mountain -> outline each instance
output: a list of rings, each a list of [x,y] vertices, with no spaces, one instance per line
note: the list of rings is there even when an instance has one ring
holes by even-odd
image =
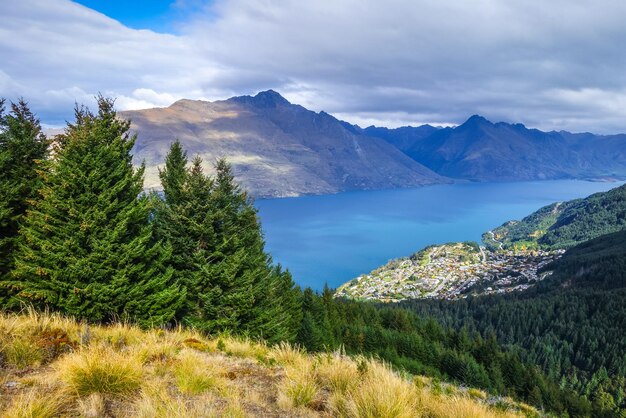
[[[483,235],[483,240],[487,246],[494,249],[505,248],[537,248],[552,249],[567,248],[601,235],[619,231],[626,228],[626,184],[605,192],[597,193],[583,199],[576,199],[571,201],[555,203],[544,207],[519,221],[508,221],[501,226]]]
[[[384,140],[361,134],[325,112],[316,113],[298,105],[292,104],[276,92],[269,90],[253,96],[242,96],[214,102],[189,100],[180,100],[168,107],[120,112],[120,116],[132,120],[132,129],[139,134],[134,150],[136,162],[146,160],[146,188],[159,188],[158,167],[162,165],[170,143],[177,137],[192,156],[200,155],[208,166],[222,155],[231,163],[237,179],[254,195],[264,197],[289,196],[332,193],[351,190],[409,187],[450,181],[418,163]]]
[[[474,115],[464,123],[454,128],[435,129],[429,126],[408,127],[389,130],[384,128],[366,129],[367,135],[377,135],[393,144],[415,160],[443,176],[478,181],[508,181],[583,178],[605,178],[624,177],[626,173],[626,134],[603,136],[588,133],[574,134],[565,131],[557,132],[545,132],[535,129],[528,129],[523,124],[493,123],[478,115]]]
[[[400,149],[401,151],[406,152],[419,141],[428,137],[440,129],[427,124],[415,127],[408,126],[391,129],[383,127],[370,126],[362,130],[362,133],[366,135],[381,138]]]

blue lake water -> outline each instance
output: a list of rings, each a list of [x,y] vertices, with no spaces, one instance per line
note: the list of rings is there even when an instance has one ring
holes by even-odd
[[[274,260],[290,270],[297,284],[320,290],[326,282],[333,288],[361,274],[366,273],[394,258],[407,256],[430,244],[469,240],[480,241],[482,233],[494,228],[511,219],[519,219],[547,204],[587,196],[596,192],[609,190],[622,184],[564,180],[558,181],[503,183],[475,183],[431,186],[422,188],[351,192],[330,195],[260,200],[256,202],[266,239],[267,247]]]

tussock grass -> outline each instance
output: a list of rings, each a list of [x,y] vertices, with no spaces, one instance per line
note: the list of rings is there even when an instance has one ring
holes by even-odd
[[[22,369],[27,367],[40,365],[44,359],[44,353],[42,349],[30,341],[20,338],[7,343],[3,346],[1,350],[8,365]]]
[[[55,366],[61,380],[65,382],[69,390],[81,397],[95,393],[117,395],[129,395],[140,387],[143,372],[141,360],[133,353],[116,351],[112,347],[104,345],[99,345],[86,348],[66,356],[59,361]]]
[[[106,406],[105,399],[103,395],[98,393],[94,393],[84,398],[78,399],[77,404],[77,411],[80,415],[81,418],[98,418],[106,416]]]
[[[204,395],[202,397],[191,400],[185,399],[184,397],[174,396],[169,393],[167,387],[167,382],[160,380],[155,380],[144,386],[138,398],[134,400],[132,405],[125,415],[126,417],[149,418],[194,418],[215,417],[219,416],[213,405],[215,400],[212,397]]]
[[[304,354],[298,347],[283,342],[279,344],[275,347],[270,350],[269,357],[273,359],[276,363],[280,365],[287,366],[292,365],[303,360]]]
[[[138,328],[126,323],[116,323],[112,325],[104,327],[93,327],[93,337],[96,342],[100,342],[103,341],[119,349],[129,346],[139,344],[145,337],[145,332]]]
[[[488,395],[486,392],[478,389],[470,388],[467,392],[468,394],[471,398],[484,400],[487,399]]]
[[[367,364],[367,369],[359,386],[350,392],[346,404],[346,415],[350,417],[389,418],[411,418],[421,415],[421,407],[418,401],[418,393],[415,387],[392,371],[389,367],[383,364],[370,360]]]
[[[471,399],[466,397],[459,397],[457,396],[446,398],[428,396],[428,394],[423,394],[421,399],[424,407],[424,412],[426,416],[434,418],[464,417],[469,418],[498,418],[519,417],[520,414],[513,412],[501,411],[489,407],[484,404],[478,403]]]
[[[228,336],[222,336],[218,339],[223,343],[219,345],[226,354],[241,358],[246,358],[264,360],[270,352],[265,343],[253,341],[249,339],[239,339]]]
[[[225,369],[221,364],[219,357],[207,357],[207,356],[188,349],[183,349],[179,354],[176,362],[174,366],[174,372],[177,387],[182,393],[191,394],[199,394],[213,389],[217,391],[226,391],[227,383],[223,377],[225,373]]]
[[[50,418],[59,416],[63,408],[63,396],[59,393],[47,393],[35,388],[21,393],[13,399],[13,401],[6,410],[0,414],[1,418]]]
[[[360,377],[357,364],[353,361],[336,353],[334,354],[327,354],[321,355],[316,358],[315,371],[316,380],[320,386],[334,393],[345,394],[351,390],[358,382]]]
[[[306,407],[314,407],[320,390],[315,372],[316,362],[310,357],[303,355],[303,353],[296,349],[290,349],[285,345],[277,348],[277,352],[284,356],[279,361],[286,363],[285,370],[285,376],[279,388],[279,394],[278,401],[280,406],[287,409]]]
[[[56,314],[41,314],[31,310],[18,315],[0,314],[0,355],[5,367],[0,372],[0,418],[29,417],[43,418],[60,416],[173,418],[228,417],[237,418],[249,416],[378,418],[426,417],[437,418],[540,416],[534,408],[505,398],[497,405],[487,393],[474,389],[461,389],[432,378],[403,376],[379,361],[360,357],[350,357],[341,352],[311,355],[296,346],[284,343],[269,348],[265,343],[226,335],[210,338],[194,331],[181,328],[167,331],[158,329],[145,331],[128,324],[105,326],[88,325]]]

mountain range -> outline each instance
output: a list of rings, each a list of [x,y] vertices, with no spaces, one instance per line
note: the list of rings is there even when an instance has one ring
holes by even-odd
[[[626,174],[626,135],[596,135],[588,133],[574,134],[564,131],[545,132],[535,129],[529,129],[521,124],[493,123],[475,114],[464,123],[454,128],[443,128],[432,131],[432,127],[402,128],[389,131],[383,138],[399,147],[410,157],[443,176],[474,181],[507,181],[561,179],[594,179],[622,177]],[[404,143],[405,139],[412,134],[413,144]],[[430,135],[422,135],[430,130]],[[370,128],[364,132],[373,132]]]
[[[187,100],[181,100],[165,108],[120,112],[120,116],[132,120],[132,129],[139,134],[134,151],[136,161],[146,161],[146,188],[158,188],[158,166],[162,165],[171,142],[178,138],[191,156],[200,155],[209,168],[217,158],[227,157],[238,180],[255,196],[276,197],[334,193],[343,191],[406,187],[451,182],[420,164],[383,139],[368,136],[347,128],[345,124],[325,112],[317,113],[291,103],[272,90],[252,96],[233,97],[227,100],[214,102]]]
[[[171,142],[178,137],[191,156],[200,155],[209,169],[216,158],[227,157],[238,180],[256,197],[277,197],[334,193],[343,191],[409,187],[458,181],[516,181],[562,179],[613,179],[626,177],[626,134],[602,135],[530,129],[521,124],[494,123],[476,114],[459,126],[442,128],[428,125],[402,127],[393,129],[372,126],[364,128],[342,121],[323,111],[318,113],[291,103],[275,91],[269,90],[253,96],[240,96],[220,101],[180,100],[168,107],[120,112],[120,116],[132,120],[132,129],[139,134],[134,151],[136,162],[146,162],[146,188],[159,188],[158,171]]]

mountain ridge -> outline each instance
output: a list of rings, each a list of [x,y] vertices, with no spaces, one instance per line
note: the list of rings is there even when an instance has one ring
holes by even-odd
[[[325,194],[345,191],[417,186],[452,182],[415,161],[384,140],[351,132],[338,120],[326,112],[313,112],[299,105],[292,104],[275,91],[269,90],[253,96],[240,96],[213,102],[183,99],[166,108],[159,108],[119,112],[120,117],[130,119],[132,130],[138,134],[135,150],[135,162],[146,161],[146,188],[158,188],[158,167],[163,164],[165,154],[170,143],[178,138],[191,155],[200,155],[209,169],[212,162],[225,156],[232,166],[237,179],[257,197],[282,197],[309,194]]]
[[[507,181],[561,179],[583,179],[626,178],[626,134],[600,135],[589,133],[573,133],[566,131],[544,131],[527,127],[522,123],[493,122],[480,115],[473,115],[456,127],[441,128],[425,136],[419,133],[423,126],[399,128],[383,131],[381,137],[393,144],[417,161],[441,175],[453,178],[477,181]],[[372,132],[381,132],[380,128],[368,129]]]

